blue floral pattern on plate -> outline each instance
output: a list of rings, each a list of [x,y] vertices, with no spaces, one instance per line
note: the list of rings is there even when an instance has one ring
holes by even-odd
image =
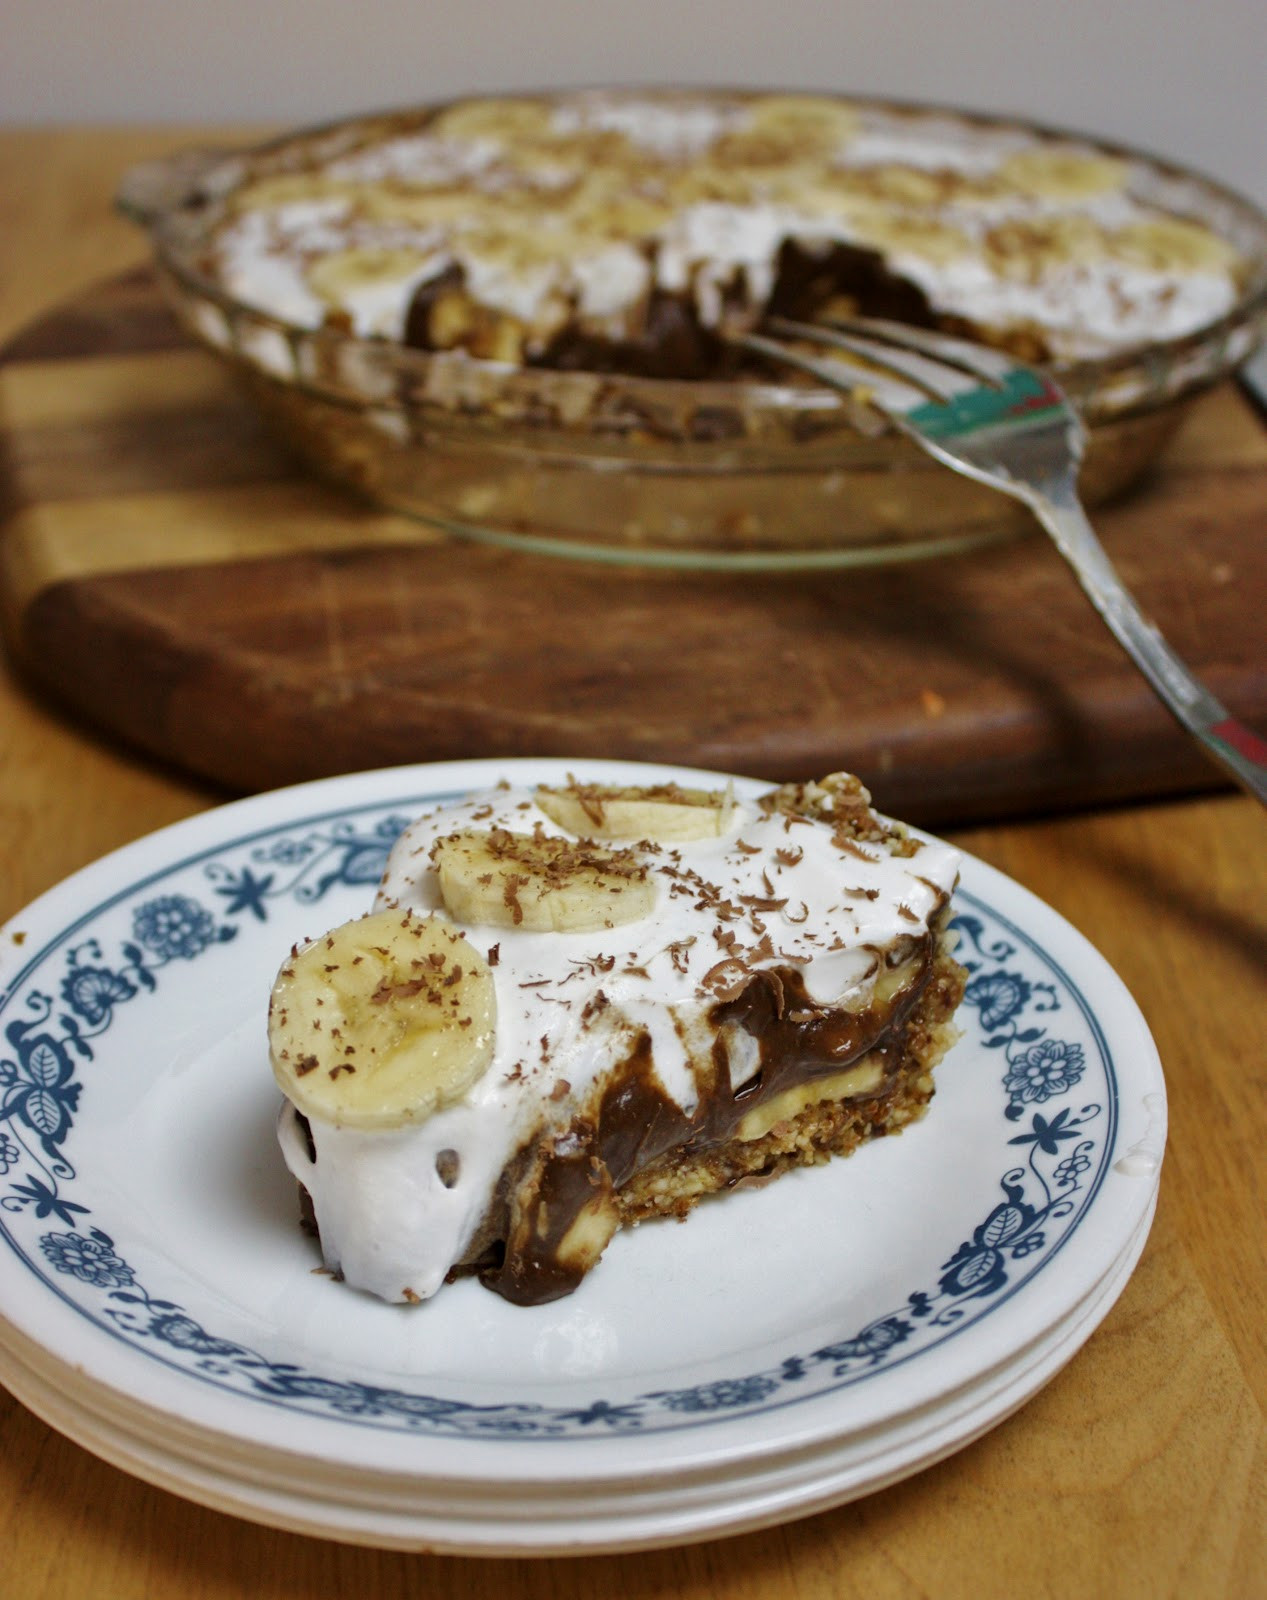
[[[75,1168],[68,1154],[84,1084],[79,1075],[121,1007],[134,1008],[156,993],[173,963],[214,962],[216,949],[235,939],[245,918],[264,923],[281,900],[315,905],[337,886],[371,888],[378,881],[392,843],[412,812],[442,796],[430,795],[384,807],[381,803],[255,835],[178,865],[109,903],[126,907],[131,933],[112,946],[90,927],[108,907],[97,907],[32,959],[0,1003],[0,1228],[12,1251],[77,1311],[167,1365],[242,1395],[357,1424],[460,1437],[558,1438],[688,1427],[820,1395],[927,1353],[1022,1288],[1054,1257],[1085,1215],[1112,1157],[1116,1122],[1116,1078],[1107,1043],[1086,1000],[1047,951],[975,896],[959,891],[960,958],[969,973],[962,1018],[976,1048],[998,1052],[999,1117],[1023,1129],[1006,1139],[1017,1159],[997,1180],[998,1198],[966,1238],[947,1243],[939,1272],[865,1325],[767,1368],[701,1384],[566,1407],[535,1403],[484,1404],[332,1377],[279,1361],[205,1328],[185,1308],[152,1292],[78,1193]],[[190,871],[201,875],[201,897],[187,890]]]

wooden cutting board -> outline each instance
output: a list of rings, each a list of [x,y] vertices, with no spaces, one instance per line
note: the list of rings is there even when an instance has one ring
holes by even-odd
[[[367,766],[476,755],[609,756],[692,763],[783,779],[848,767],[862,774],[884,806],[918,821],[939,824],[1216,786],[1220,780],[1135,675],[1041,535],[963,556],[886,569],[793,577],[651,574],[541,558],[446,540],[409,519],[379,513],[306,477],[267,435],[218,362],[192,345],[168,314],[147,271],[104,282],[30,327],[0,354],[0,605],[9,653],[27,679],[105,731],[232,790],[253,790]],[[1177,647],[1237,715],[1267,726],[1267,429],[1231,385],[1202,399],[1150,482],[1096,519],[1122,574]]]

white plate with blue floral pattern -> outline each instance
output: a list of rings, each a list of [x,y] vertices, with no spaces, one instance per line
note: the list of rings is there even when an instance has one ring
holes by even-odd
[[[399,828],[426,803],[498,780],[697,778],[697,773],[625,764],[506,760],[393,769],[305,785],[212,811],[118,851],[50,892],[0,932],[0,1380],[73,1438],[165,1486],[256,1519],[373,1542],[485,1551],[615,1548],[707,1536],[851,1497],[939,1458],[1009,1414],[1077,1350],[1118,1295],[1148,1233],[1165,1139],[1165,1089],[1154,1045],[1133,1001],[1097,952],[1052,910],[985,864],[966,858],[955,907],[968,983],[961,1040],[938,1071],[938,1097],[922,1123],[843,1160],[699,1208],[685,1226],[656,1223],[619,1236],[577,1294],[550,1307],[516,1308],[463,1281],[421,1307],[385,1306],[324,1277],[274,1141],[275,1100],[263,1025],[272,977],[292,942],[365,910]]]

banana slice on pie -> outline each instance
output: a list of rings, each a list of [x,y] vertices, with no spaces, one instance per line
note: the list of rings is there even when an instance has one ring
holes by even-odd
[[[428,131],[445,139],[464,140],[495,139],[511,145],[518,141],[528,141],[550,135],[554,117],[550,104],[544,100],[491,98],[462,101],[442,110],[429,125]]]
[[[421,229],[444,228],[459,229],[469,221],[473,209],[470,194],[459,190],[398,189],[383,185],[367,186],[361,197],[361,206],[365,216],[375,222],[406,224]]]
[[[307,204],[346,200],[349,204],[357,198],[357,186],[349,181],[318,173],[285,173],[260,179],[235,191],[230,198],[230,205],[236,212],[281,208],[299,203]]]
[[[406,282],[423,268],[426,259],[419,251],[406,248],[377,249],[354,248],[318,259],[307,270],[307,280],[313,292],[330,305],[340,307],[349,294],[359,291],[389,288]]]
[[[416,1124],[464,1095],[488,1067],[494,1052],[496,1009],[494,981],[486,959],[455,929],[441,919],[392,910],[377,912],[340,926],[295,952],[282,968],[274,986],[269,1015],[270,1056],[277,1083],[302,1114],[323,1121],[367,1130]]]
[[[1233,246],[1203,226],[1178,217],[1152,219],[1130,225],[1109,236],[1109,247],[1116,257],[1158,272],[1226,272],[1234,267],[1237,257]]]
[[[816,148],[833,149],[845,144],[858,130],[859,116],[856,108],[837,99],[810,95],[776,95],[757,98],[749,105],[745,130],[762,137],[788,141],[803,148],[809,144]]]
[[[912,256],[943,265],[972,255],[972,244],[968,236],[959,228],[916,214],[885,214],[879,210],[858,215],[855,226],[859,240],[874,249],[890,252],[896,257]]]
[[[999,177],[1012,188],[1038,199],[1057,202],[1078,201],[1124,188],[1130,169],[1125,161],[1101,154],[1053,147],[1038,146],[1012,154],[999,167]]]

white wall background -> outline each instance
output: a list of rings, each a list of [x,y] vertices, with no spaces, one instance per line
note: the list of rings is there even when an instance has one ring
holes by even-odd
[[[598,83],[717,83],[842,89],[1017,113],[1132,143],[1202,169],[1267,204],[1267,0],[768,0],[360,0],[0,0],[0,122],[177,122],[222,120],[293,123],[481,89]]]

